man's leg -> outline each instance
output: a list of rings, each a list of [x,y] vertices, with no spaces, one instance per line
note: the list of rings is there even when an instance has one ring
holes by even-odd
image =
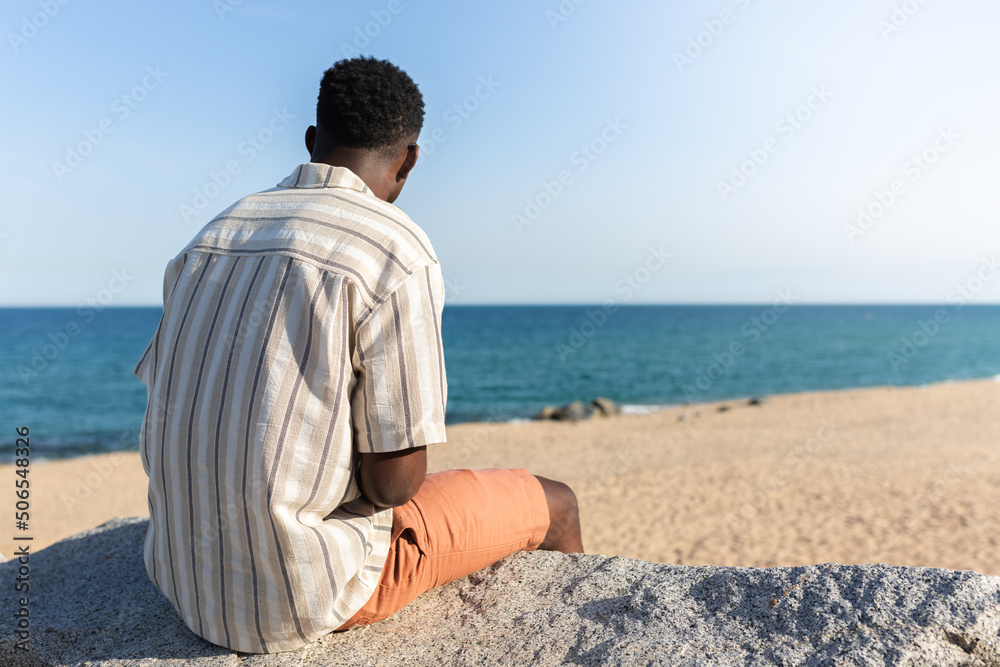
[[[415,497],[409,502],[393,510],[393,539],[378,589],[366,605],[340,629],[347,629],[356,624],[364,625],[390,616],[421,594],[484,568],[512,553],[539,548],[569,552],[582,550],[576,499],[569,487],[558,482],[529,475],[526,470],[488,469],[484,470],[451,470],[429,474]]]
[[[535,477],[541,484],[545,494],[550,516],[550,526],[543,541],[537,548],[544,550],[553,550],[565,553],[583,553],[584,549],[582,543],[581,530],[577,500],[575,494],[569,486],[563,483],[535,475]]]

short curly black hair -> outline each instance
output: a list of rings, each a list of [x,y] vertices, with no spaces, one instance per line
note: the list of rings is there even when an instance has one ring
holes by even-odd
[[[365,56],[338,61],[324,73],[321,81],[317,107],[317,126],[339,146],[387,151],[406,138],[419,132],[423,124],[424,108],[422,94],[413,80],[402,70],[388,61]]]

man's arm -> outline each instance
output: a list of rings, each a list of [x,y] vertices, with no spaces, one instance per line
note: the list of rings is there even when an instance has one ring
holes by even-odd
[[[359,477],[358,482],[364,496],[375,505],[381,507],[395,507],[406,503],[418,492],[426,474],[426,445],[385,453],[360,453]]]
[[[377,507],[396,507],[406,503],[418,492],[426,473],[426,445],[445,441],[445,420],[447,391],[441,335],[441,319],[444,297],[444,287],[439,265],[435,263],[415,268],[377,308],[357,328],[352,359],[356,380],[351,396],[354,448],[358,453],[357,480],[362,494]]]

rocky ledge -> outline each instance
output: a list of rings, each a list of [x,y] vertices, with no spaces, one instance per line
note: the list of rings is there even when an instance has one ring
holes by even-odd
[[[790,568],[691,567],[651,563],[626,558],[537,552],[516,554],[491,567],[422,596],[396,616],[363,629],[332,634],[299,651],[269,655],[238,654],[206,642],[193,635],[147,578],[140,553],[147,520],[121,517],[30,556],[29,650],[17,649],[19,594],[14,589],[19,566],[17,559],[1,564],[0,664],[14,666],[67,665],[403,665],[934,665],[1000,666],[1000,578],[964,571],[872,565],[845,566],[832,564]]]

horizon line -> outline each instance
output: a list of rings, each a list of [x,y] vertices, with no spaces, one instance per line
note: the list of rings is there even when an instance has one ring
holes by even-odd
[[[758,306],[769,307],[774,305],[773,301],[758,301],[736,302],[723,301],[685,302],[647,302],[625,303],[591,302],[516,302],[451,303],[445,301],[444,307],[606,307],[624,308],[633,307],[733,307]],[[787,304],[783,304],[789,307],[817,307],[822,306],[845,307],[869,307],[934,306],[951,308],[985,306],[1000,306],[1000,301],[961,304],[933,301],[866,302],[834,301],[824,302],[818,301]],[[94,308],[93,304],[66,305],[62,304],[0,304],[0,309],[71,309]],[[162,304],[110,304],[102,306],[101,310],[136,308],[162,308]]]

